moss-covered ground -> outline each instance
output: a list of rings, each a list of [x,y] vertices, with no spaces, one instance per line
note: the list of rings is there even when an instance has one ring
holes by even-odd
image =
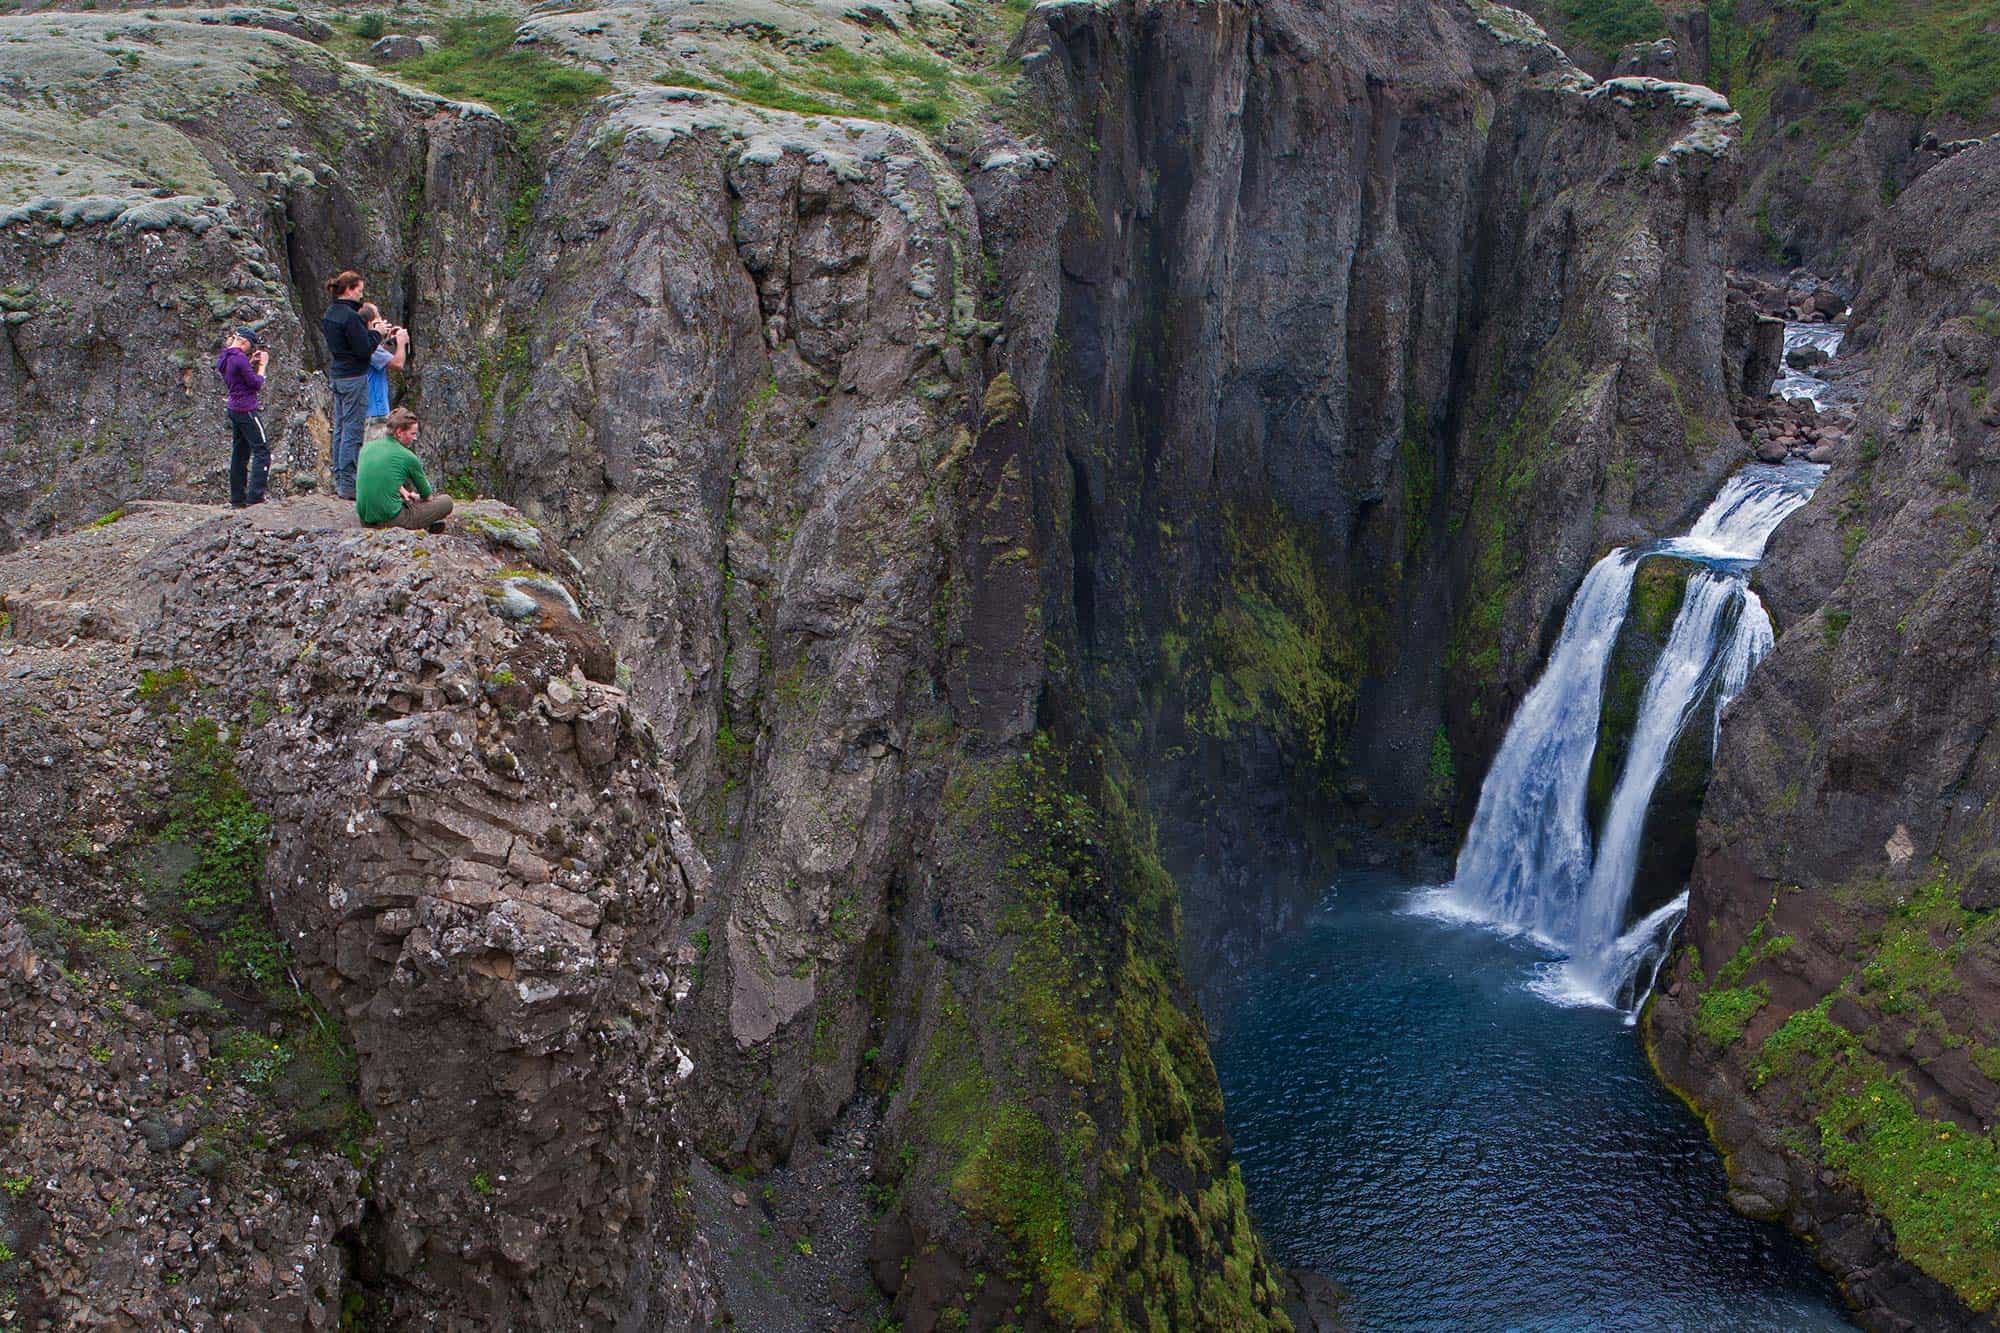
[[[90,855],[130,895],[83,906],[69,900],[24,906],[18,914],[41,955],[57,962],[82,994],[115,1014],[134,1006],[208,1038],[210,1087],[222,1089],[213,1106],[191,1108],[202,1122],[191,1166],[206,1174],[221,1174],[236,1153],[312,1145],[338,1148],[360,1163],[369,1157],[372,1122],[360,1104],[356,1059],[337,1022],[295,983],[289,952],[274,930],[259,882],[271,824],[249,795],[235,769],[235,734],[201,712],[202,694],[190,672],[176,669],[143,674],[137,696],[156,717],[167,743],[166,788],[124,844]],[[261,1112],[247,1117],[226,1098],[230,1087],[246,1089]]]
[[[1714,84],[1731,97],[1753,135],[1763,125],[1778,94],[1787,87],[1811,90],[1823,107],[1824,124],[1806,134],[1835,136],[1858,125],[1870,109],[1887,109],[1990,126],[2000,114],[2000,1],[1993,0],[1779,0],[1773,5],[1749,5],[1740,0],[1708,0]],[[1627,43],[1666,35],[1666,19],[1656,0],[1551,0],[1545,7],[1570,39],[1592,54],[1611,55]],[[1794,44],[1773,40],[1780,26],[1803,31]]]
[[[2000,1075],[2000,1020],[1951,1003],[1963,988],[1962,965],[1989,966],[2000,943],[2000,914],[1965,911],[1956,878],[1942,870],[1914,888],[1877,884],[1851,886],[1842,894],[1856,910],[1881,911],[1881,924],[1864,940],[1851,972],[1819,1000],[1786,1016],[1740,1058],[1757,1098],[1810,1131],[1786,1140],[1865,1198],[1887,1223],[1903,1258],[1946,1285],[1976,1312],[2000,1306],[2000,1135],[1969,1129],[1928,1101],[1905,1069],[1901,1053],[1920,1036],[1967,1053],[1976,1068]],[[1697,1029],[1719,1048],[1736,1044],[1769,1001],[1773,987],[1753,974],[1794,945],[1761,923],[1711,981],[1695,972]]]
[[[602,75],[554,60],[543,52],[517,44],[518,20],[508,15],[478,13],[447,19],[431,30],[436,43],[424,53],[394,66],[396,76],[450,98],[488,104],[513,126],[524,143],[536,140],[550,121],[573,115],[610,89],[610,82]],[[420,32],[430,25],[415,25]]]

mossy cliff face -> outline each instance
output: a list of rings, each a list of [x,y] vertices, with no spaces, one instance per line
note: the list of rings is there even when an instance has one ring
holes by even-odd
[[[1857,341],[1874,348],[1877,380],[1851,447],[1809,506],[1778,532],[1767,559],[1784,571],[1783,637],[1728,715],[1702,821],[1686,941],[1645,1024],[1661,1068],[1705,1114],[1728,1155],[1736,1201],[1812,1234],[1871,1328],[1993,1328],[2000,1305],[2000,1184],[1996,1184],[1996,1102],[2000,1102],[2000,906],[1991,811],[2000,780],[1993,744],[1994,503],[2000,465],[1991,399],[2000,371],[2000,323],[1992,319],[2000,236],[1990,222],[2000,198],[2000,152],[1989,144],[1936,167],[1898,202],[1865,262]]]

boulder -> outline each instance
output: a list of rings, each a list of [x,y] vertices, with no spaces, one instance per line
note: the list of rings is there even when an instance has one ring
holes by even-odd
[[[380,63],[397,63],[421,56],[435,44],[432,37],[408,34],[388,34],[373,43],[369,49],[370,56]]]

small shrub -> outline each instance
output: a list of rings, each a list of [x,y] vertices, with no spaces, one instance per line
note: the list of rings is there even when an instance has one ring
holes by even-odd
[[[371,42],[379,39],[386,34],[386,20],[384,15],[379,12],[368,12],[357,17],[353,23],[353,30],[356,36]]]
[[[1450,740],[1445,728],[1441,724],[1434,732],[1427,774],[1426,795],[1431,802],[1441,804],[1450,800],[1456,791],[1455,759]]]

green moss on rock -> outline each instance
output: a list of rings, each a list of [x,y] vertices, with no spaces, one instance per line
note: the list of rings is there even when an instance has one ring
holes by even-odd
[[[1958,967],[1969,954],[1982,954],[2000,934],[2000,913],[1973,913],[1961,908],[1957,881],[1942,871],[1913,891],[1890,898],[1888,915],[1848,976],[1815,1003],[1790,1014],[1763,1042],[1747,1068],[1750,1086],[1811,1132],[1786,1140],[1865,1198],[1889,1226],[1901,1257],[1947,1286],[1975,1312],[2000,1307],[2000,1136],[1972,1132],[1950,1119],[1928,1114],[1907,1074],[1892,1068],[1881,1055],[1898,1032],[1916,1028],[1941,1033],[1949,1046],[1969,1044],[1946,1023],[1934,1002],[1959,990]],[[1739,978],[1791,943],[1785,936],[1767,940],[1755,933],[1717,979]],[[1721,999],[1710,1007],[1718,1025],[1740,1001]],[[1695,1018],[1706,1036],[1710,995],[1703,996]],[[1868,901],[1887,889],[1863,884],[1857,897]]]
[[[1697,1001],[1695,1020],[1697,1029],[1705,1039],[1718,1048],[1728,1047],[1740,1039],[1752,1018],[1768,1004],[1770,996],[1768,987],[1761,984],[1756,986],[1713,989],[1702,994]]]
[[[943,968],[929,1037],[915,1063],[905,1117],[890,1124],[907,1149],[902,1192],[936,1191],[1002,1243],[1008,1275],[1030,1288],[1048,1322],[1066,1328],[1286,1328],[1275,1271],[1261,1252],[1228,1151],[1221,1099],[1202,1026],[1178,972],[1178,887],[1157,860],[1151,829],[1127,801],[1114,758],[1068,751],[1043,732],[1021,754],[966,764],[945,796],[954,882],[989,884],[995,929],[980,959]],[[969,1024],[966,1011],[1018,1015],[1017,1023]]]
[[[1318,761],[1335,752],[1345,733],[1365,668],[1368,633],[1346,595],[1326,577],[1332,562],[1318,558],[1314,541],[1275,506],[1259,510],[1233,509],[1225,516],[1230,562],[1225,594],[1205,625],[1189,636],[1174,635],[1167,667],[1183,676],[1188,704],[1184,721],[1191,731],[1222,741],[1260,730],[1300,755]]]

